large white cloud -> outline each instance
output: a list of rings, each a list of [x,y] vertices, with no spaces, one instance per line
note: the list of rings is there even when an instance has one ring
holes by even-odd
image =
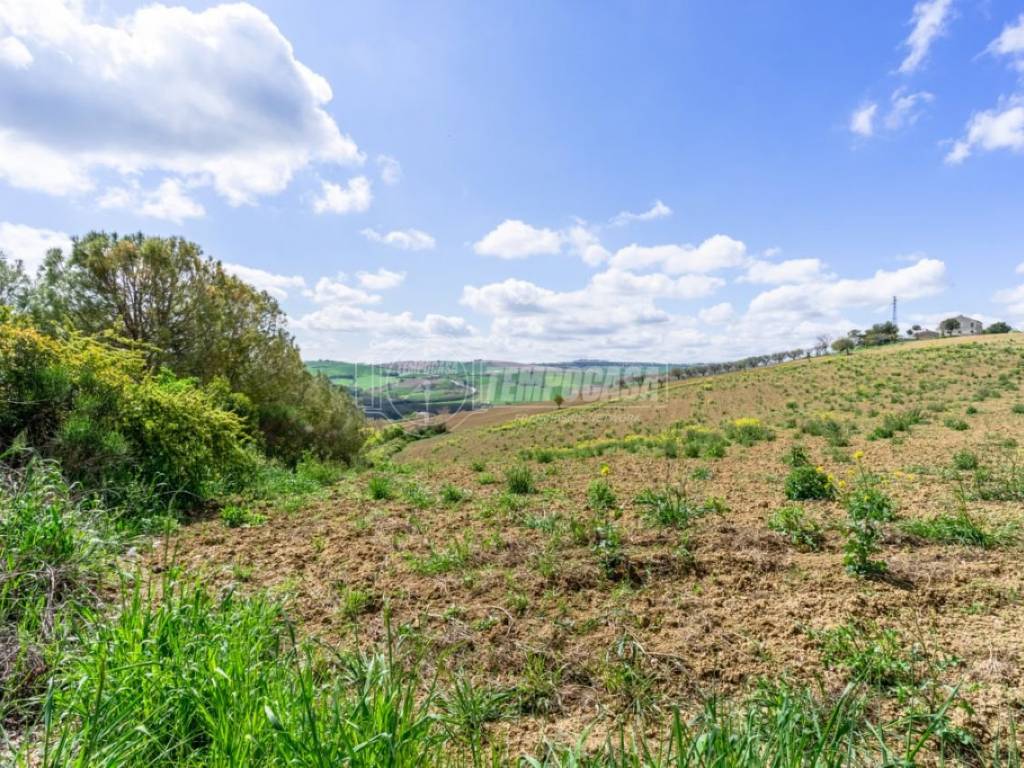
[[[30,274],[34,274],[43,261],[48,251],[55,248],[63,250],[65,254],[69,253],[72,245],[70,236],[63,232],[7,222],[0,222],[0,251],[10,259],[22,262],[24,268]]]
[[[746,259],[746,247],[744,243],[725,235],[718,234],[706,239],[699,246],[670,244],[651,246],[629,245],[617,251],[611,258],[611,266],[623,269],[635,269],[658,268],[670,274],[697,273],[706,273],[743,265]]]
[[[786,260],[778,262],[756,259],[749,262],[745,274],[740,277],[738,281],[761,284],[772,284],[805,283],[824,278],[824,266],[819,259],[811,258]]]
[[[520,220],[506,219],[473,245],[474,251],[479,255],[490,256],[506,259],[518,259],[536,255],[554,255],[561,251],[564,237],[558,232],[550,229],[534,227]]]
[[[297,171],[314,163],[360,163],[364,156],[324,109],[333,97],[328,82],[297,60],[291,45],[265,13],[246,3],[218,5],[200,12],[157,5],[144,7],[110,25],[88,20],[79,2],[56,0],[0,0],[0,58],[0,177],[16,186],[65,195],[96,187],[98,171],[167,173],[209,185],[234,205],[283,190]]]
[[[924,62],[934,41],[946,31],[948,23],[952,15],[953,0],[921,0],[914,5],[911,22],[914,27],[904,43],[909,50],[899,68],[901,73],[908,74],[918,70]]]

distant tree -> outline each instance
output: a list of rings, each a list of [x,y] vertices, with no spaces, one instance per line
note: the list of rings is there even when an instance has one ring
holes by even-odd
[[[683,378],[685,374],[684,369],[679,367],[674,367],[670,370],[669,374],[673,379],[678,380]]]
[[[1003,321],[997,321],[985,328],[984,333],[989,334],[1002,334],[1011,332],[1012,330],[1011,326]]]
[[[815,354],[819,356],[827,353],[828,350],[832,342],[832,337],[828,334],[822,334],[817,337],[814,347]]]
[[[20,262],[8,260],[4,253],[0,250],[0,306],[20,307],[24,303],[28,286],[28,282]]]
[[[960,330],[961,325],[959,320],[955,318],[946,318],[939,325],[939,329],[943,336],[948,336]]]
[[[846,336],[833,341],[831,345],[833,350],[838,353],[843,353],[850,354],[857,345],[851,336]]]
[[[553,398],[553,401],[558,409],[560,409],[564,403],[565,399],[561,393],[556,393]]]
[[[890,321],[883,323],[875,324],[867,331],[863,335],[861,343],[866,346],[878,346],[896,342],[899,335],[899,327]]]

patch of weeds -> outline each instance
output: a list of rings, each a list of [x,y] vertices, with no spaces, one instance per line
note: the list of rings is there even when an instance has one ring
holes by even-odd
[[[483,461],[475,460],[470,463],[470,468],[472,472],[479,473],[486,471],[486,465]]]
[[[498,480],[493,473],[487,472],[481,472],[478,476],[477,481],[479,484],[484,486],[497,484]]]
[[[819,526],[815,521],[809,519],[804,509],[798,505],[787,505],[777,510],[769,517],[768,524],[769,529],[784,536],[789,542],[800,549],[816,551],[820,549],[824,539]]]
[[[561,710],[561,699],[559,694],[563,673],[563,667],[557,665],[546,655],[538,652],[528,651],[523,668],[519,676],[515,691],[519,711],[525,714],[549,715]]]
[[[249,527],[257,526],[263,524],[266,520],[265,516],[247,507],[233,505],[229,505],[222,508],[220,512],[220,518],[228,528]]]
[[[642,719],[656,714],[659,710],[659,697],[657,691],[656,679],[649,669],[650,665],[648,657],[641,645],[631,637],[624,636],[615,642],[606,656],[601,678],[605,689],[620,702],[624,712],[630,716]]]
[[[463,568],[470,562],[472,555],[472,550],[469,539],[466,537],[460,540],[456,540],[443,550],[432,549],[429,555],[425,558],[413,557],[411,561],[411,567],[417,573],[423,575],[439,575]]]
[[[706,466],[701,466],[693,469],[690,476],[693,480],[701,482],[708,481],[712,476],[712,470]]]
[[[967,431],[971,426],[964,420],[951,417],[944,420],[944,424],[946,427],[955,431]]]
[[[790,472],[785,481],[785,494],[788,499],[796,501],[805,500],[830,500],[835,498],[837,494],[836,485],[831,475],[822,468],[806,465],[794,467]]]
[[[844,545],[844,566],[849,573],[862,577],[876,576],[886,572],[889,568],[884,561],[872,559],[880,550],[881,524],[893,520],[895,513],[894,504],[890,498],[877,487],[877,481],[867,473],[863,473],[856,487],[847,494],[845,501],[847,513],[847,539]]]
[[[351,621],[363,614],[375,609],[377,602],[374,596],[369,592],[341,584],[338,588],[339,607],[338,612],[344,619]]]
[[[758,419],[753,417],[741,417],[733,420],[726,425],[725,431],[728,438],[733,441],[745,446],[751,446],[758,442],[775,440],[775,433]]]
[[[705,516],[709,513],[723,511],[724,503],[716,499],[710,499],[703,502],[698,502],[691,498],[685,487],[673,487],[660,490],[646,489],[639,494],[634,501],[644,509],[645,517],[652,523],[660,526],[686,529],[694,519]]]
[[[919,408],[914,408],[902,412],[886,414],[883,418],[882,424],[876,427],[868,436],[868,440],[891,439],[898,433],[909,432],[912,426],[922,423],[925,419],[924,412]]]
[[[953,513],[941,514],[927,519],[907,520],[901,526],[902,530],[916,537],[938,544],[972,546],[983,548],[993,548],[1007,543],[1013,539],[1009,534],[992,532],[981,523],[972,517],[966,509],[961,509]]]
[[[535,493],[537,489],[534,481],[532,472],[528,466],[524,465],[517,465],[507,469],[505,475],[507,488],[510,493],[520,495],[526,495]]]
[[[468,495],[464,490],[450,483],[446,483],[442,487],[440,496],[443,502],[450,505],[458,504],[466,499]]]
[[[922,660],[920,648],[908,647],[901,633],[894,629],[881,627],[873,622],[851,622],[816,634],[816,639],[822,652],[822,662],[827,669],[838,669],[844,671],[851,681],[862,683],[879,690],[886,691],[916,685],[919,679],[918,666]]]
[[[392,498],[394,493],[390,477],[386,475],[375,474],[370,477],[368,483],[368,491],[369,497],[373,500],[387,500]]]
[[[459,675],[454,680],[450,688],[439,696],[437,701],[440,718],[453,741],[461,744],[469,750],[474,765],[478,765],[486,744],[486,725],[508,716],[512,697],[509,691],[484,685],[476,685],[467,677]]]
[[[802,432],[812,436],[823,437],[830,446],[837,447],[846,447],[849,443],[849,429],[844,423],[829,415],[819,415],[804,422],[801,427]]]
[[[587,494],[588,507],[594,511],[601,512],[609,511],[616,506],[617,500],[613,490],[607,480],[603,479],[592,480],[588,487]]]
[[[955,469],[963,471],[971,471],[976,470],[979,466],[979,460],[977,455],[968,449],[962,449],[953,454],[953,465]]]
[[[1015,403],[1011,408],[1012,413],[1020,415],[1024,413],[1024,403]]]

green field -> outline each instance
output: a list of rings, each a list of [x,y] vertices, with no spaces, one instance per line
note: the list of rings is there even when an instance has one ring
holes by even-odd
[[[323,375],[352,394],[367,412],[393,417],[415,411],[470,410],[493,405],[509,405],[546,402],[560,395],[567,401],[590,399],[623,387],[653,386],[656,377],[665,373],[668,366],[648,363],[586,362],[554,364],[526,364],[480,360],[471,362],[437,361],[426,363],[404,363],[366,364],[319,360],[307,362],[309,370]]]

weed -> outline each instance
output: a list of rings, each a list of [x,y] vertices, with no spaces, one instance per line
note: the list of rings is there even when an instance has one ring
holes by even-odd
[[[808,550],[820,550],[824,539],[819,525],[808,518],[803,508],[797,505],[789,505],[776,510],[770,517],[768,521],[768,528],[784,536],[796,547]]]
[[[220,512],[220,517],[227,527],[232,528],[257,526],[263,524],[266,520],[265,516],[249,508],[235,505],[230,505],[222,508]]]
[[[393,490],[391,480],[388,476],[377,474],[370,477],[368,483],[368,489],[369,497],[373,500],[387,500],[393,498]]]
[[[792,468],[785,482],[785,494],[788,499],[797,501],[802,500],[830,500],[835,498],[837,494],[836,485],[832,478],[823,468],[804,465]]]
[[[510,493],[520,495],[526,495],[535,493],[537,489],[535,485],[532,472],[528,466],[524,465],[517,465],[507,469],[505,474],[507,488]]]
[[[599,512],[609,511],[615,507],[617,502],[616,497],[608,481],[604,479],[592,480],[588,487],[587,494],[588,507],[592,510]]]

